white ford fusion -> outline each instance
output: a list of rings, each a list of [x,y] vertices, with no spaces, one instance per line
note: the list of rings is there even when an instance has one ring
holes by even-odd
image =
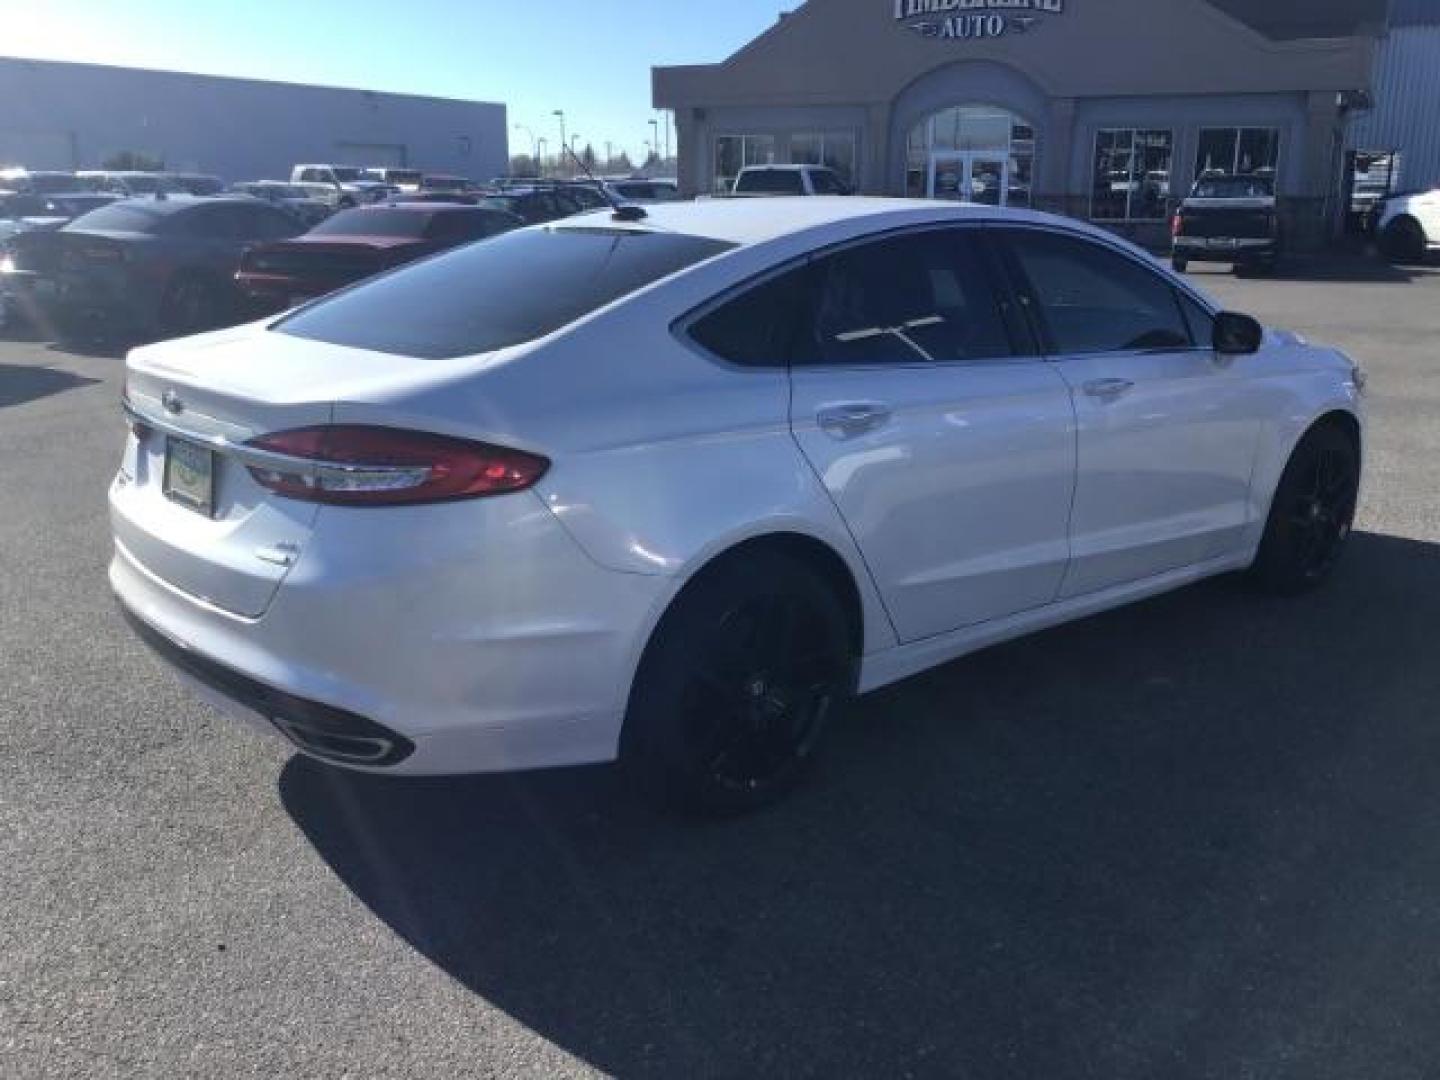
[[[510,234],[424,261],[262,324],[136,349],[128,359],[125,403],[131,431],[110,498],[115,545],[110,580],[135,628],[212,702],[328,762],[393,774],[466,773],[622,759],[652,792],[683,805],[723,811],[752,807],[790,788],[813,758],[828,718],[843,701],[990,644],[1225,572],[1246,570],[1266,589],[1291,594],[1321,582],[1337,561],[1353,523],[1362,456],[1361,372],[1341,354],[1226,312],[1143,253],[1089,226],[1040,214],[918,202],[821,198],[725,201],[624,208]]]

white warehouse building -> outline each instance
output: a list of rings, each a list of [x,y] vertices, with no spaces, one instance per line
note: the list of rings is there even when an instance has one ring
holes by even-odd
[[[168,170],[212,173],[231,181],[286,177],[297,162],[405,167],[482,179],[506,173],[508,158],[506,107],[502,104],[192,74],[0,57],[0,166],[69,170],[100,168],[107,158],[127,150],[161,160]]]

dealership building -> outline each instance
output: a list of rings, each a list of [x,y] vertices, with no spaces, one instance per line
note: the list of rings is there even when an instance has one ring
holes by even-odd
[[[506,173],[508,159],[506,107],[500,104],[212,76],[0,57],[0,164],[65,170],[101,168],[106,159],[127,150],[163,161],[168,170],[213,173],[232,181],[289,177],[291,165],[302,163],[415,167],[439,173],[485,178]]]
[[[1338,229],[1347,203],[1355,132],[1382,113],[1390,129],[1374,133],[1392,151],[1402,139],[1428,139],[1440,101],[1428,100],[1440,71],[1440,48],[1385,49],[1393,7],[1382,0],[893,0],[810,0],[721,64],[654,69],[654,104],[675,112],[682,186],[691,192],[722,192],[746,165],[774,162],[830,164],[861,193],[959,198],[1055,211],[1101,223],[1144,242],[1160,243],[1175,203],[1201,173],[1215,170],[1273,176],[1289,233],[1297,243],[1318,242]],[[1440,3],[1395,1],[1413,35],[1415,21],[1433,23]],[[1415,158],[1409,181],[1430,183],[1440,163]],[[1388,79],[1381,67],[1392,52],[1417,73]]]

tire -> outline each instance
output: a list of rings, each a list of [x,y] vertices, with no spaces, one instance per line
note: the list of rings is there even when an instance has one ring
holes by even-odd
[[[1172,257],[1171,264],[1174,271],[1178,273],[1185,273],[1188,268],[1188,260],[1178,257]]]
[[[846,610],[828,583],[805,563],[779,553],[765,552],[721,562],[692,581],[661,621],[641,663],[632,692],[621,742],[621,763],[646,797],[669,809],[708,815],[736,815],[777,801],[798,785],[812,768],[830,718],[855,692],[857,667]]]
[[[1388,225],[1380,237],[1380,246],[1382,251],[1390,261],[1403,263],[1418,263],[1424,260],[1427,249],[1427,237],[1423,228],[1413,217],[1399,217]]]
[[[181,275],[173,279],[167,289],[161,304],[159,322],[160,330],[168,336],[184,336],[216,328],[225,320],[225,297],[215,283],[207,277],[194,273]]]
[[[1257,559],[1250,571],[1251,580],[1267,593],[1291,597],[1309,591],[1325,581],[1338,563],[1351,534],[1358,495],[1360,464],[1357,448],[1347,433],[1337,425],[1327,423],[1312,429],[1296,447],[1276,489]]]

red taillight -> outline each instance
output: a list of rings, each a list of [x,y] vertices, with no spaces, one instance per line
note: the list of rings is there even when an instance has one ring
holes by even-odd
[[[1177,237],[1181,235],[1183,230],[1184,221],[1182,213],[1178,212],[1173,216],[1172,223],[1172,237]]]
[[[321,503],[354,506],[417,504],[496,495],[528,489],[546,473],[550,461],[534,454],[437,434],[363,425],[329,425],[290,430],[258,437],[246,444],[252,448],[295,460],[247,461],[255,481],[283,496]]]

